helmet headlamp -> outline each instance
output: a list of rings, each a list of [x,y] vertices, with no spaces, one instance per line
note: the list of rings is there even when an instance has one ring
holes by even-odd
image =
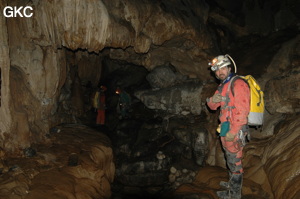
[[[211,69],[212,71],[216,71],[220,68],[217,66],[211,66]]]
[[[211,66],[211,70],[214,71],[216,71],[220,69],[221,67],[222,69],[222,66],[214,65],[218,62],[218,58],[217,57],[213,59],[209,64]]]
[[[229,61],[229,57],[231,60],[231,57],[230,56],[226,54],[227,55],[220,55],[214,58],[209,64],[211,66],[211,70],[215,72],[216,71],[222,68],[231,64],[230,59]]]
[[[218,60],[219,59],[215,58],[212,60],[212,65],[211,63],[212,67]]]
[[[214,72],[226,66],[211,66],[211,70]]]

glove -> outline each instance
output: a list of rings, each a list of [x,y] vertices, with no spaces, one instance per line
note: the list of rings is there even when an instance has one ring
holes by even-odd
[[[230,142],[234,141],[235,135],[229,132],[227,132],[225,139],[226,141]]]
[[[218,103],[222,101],[222,97],[220,93],[217,93],[213,95],[212,100],[213,103]]]
[[[210,98],[206,98],[206,102],[209,103],[210,102]]]

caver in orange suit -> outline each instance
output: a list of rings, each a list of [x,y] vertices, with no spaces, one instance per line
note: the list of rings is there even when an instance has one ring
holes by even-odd
[[[105,111],[106,107],[105,102],[105,95],[104,90],[101,90],[100,95],[99,102],[100,100],[100,105],[98,109],[97,108],[98,115],[97,113],[96,124],[100,125],[104,125],[105,123]]]
[[[219,120],[221,124],[222,123],[228,120],[230,124],[230,129],[229,133],[232,133],[233,135],[237,135],[243,126],[247,124],[247,117],[249,113],[250,105],[249,98],[250,100],[249,86],[241,79],[237,79],[234,83],[233,88],[234,86],[234,98],[232,92],[229,93],[230,100],[228,103],[228,107],[224,109],[225,101],[222,101],[218,103],[213,103],[211,99],[207,103],[211,110],[215,110],[219,107],[221,107]],[[240,160],[233,165],[228,165],[232,173],[243,173],[243,169],[241,163],[242,151],[243,147],[238,140],[238,136],[235,136],[234,142],[229,142],[225,140],[225,137],[221,137],[222,145],[226,151],[231,153],[236,154],[236,158]],[[220,90],[222,88],[221,92],[217,91],[214,93],[221,93],[222,96],[226,96],[226,92],[229,85],[229,81],[224,84],[219,85]],[[236,108],[230,108],[234,106]]]
[[[215,92],[214,96],[207,99],[207,104],[211,110],[215,110],[220,107],[220,114],[219,119],[221,124],[227,121],[229,122],[229,130],[226,135],[226,137],[221,137],[221,141],[225,152],[226,162],[230,172],[230,178],[229,182],[221,182],[220,184],[226,187],[229,190],[219,192],[218,195],[221,198],[241,198],[242,179],[243,169],[241,159],[242,159],[245,135],[247,130],[247,119],[250,108],[250,92],[247,83],[240,79],[236,79],[231,86],[233,90],[229,89],[228,93],[228,87],[230,83],[230,79],[234,76],[229,66],[231,63],[227,57],[222,55],[214,58],[218,60],[209,65],[215,66],[215,73],[217,78],[221,80],[221,83]],[[229,99],[225,96],[229,94]],[[228,137],[232,137],[229,140]]]

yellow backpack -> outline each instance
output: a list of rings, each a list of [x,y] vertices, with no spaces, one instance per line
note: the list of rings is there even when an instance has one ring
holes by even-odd
[[[244,80],[248,85],[250,89],[250,109],[248,117],[248,125],[253,126],[259,126],[263,125],[263,119],[265,107],[264,104],[264,93],[255,79],[251,75],[243,76],[238,76],[238,75],[233,77],[230,81],[230,85],[229,85],[228,89],[231,87],[231,91],[234,96],[233,87],[232,89],[231,85],[235,80],[239,79],[239,78]]]
[[[92,102],[93,108],[98,109],[100,108],[100,91],[96,91],[96,93],[95,94]]]

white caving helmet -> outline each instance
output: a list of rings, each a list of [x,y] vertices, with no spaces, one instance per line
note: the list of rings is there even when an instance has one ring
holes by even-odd
[[[227,54],[225,55],[220,55],[214,58],[209,64],[211,66],[211,70],[215,72],[215,71],[219,70],[219,69],[229,65],[231,64],[231,60],[234,65],[235,69],[235,74],[237,71],[236,66],[234,60]]]

